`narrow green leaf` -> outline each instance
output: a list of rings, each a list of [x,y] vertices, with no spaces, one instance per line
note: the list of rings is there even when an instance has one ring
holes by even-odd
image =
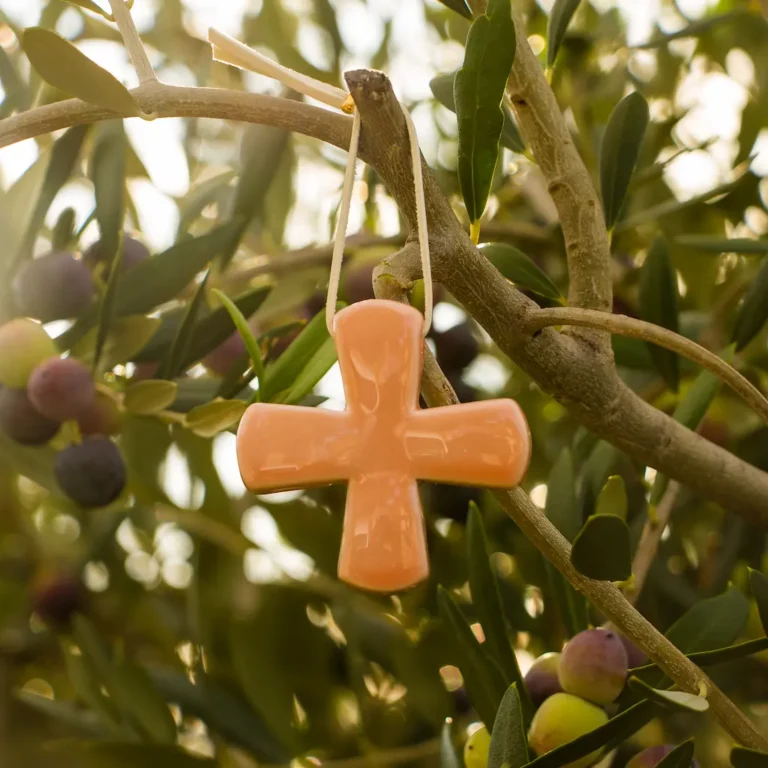
[[[211,438],[234,425],[240,420],[248,404],[240,400],[228,400],[218,399],[195,408],[188,413],[185,420],[185,425],[200,437]]]
[[[666,633],[666,637],[684,653],[689,653],[715,650],[731,644],[741,633],[748,619],[749,602],[742,592],[734,587],[720,595],[700,601],[690,609],[672,625]]]
[[[141,667],[127,660],[123,660],[115,669],[114,684],[120,688],[122,698],[128,707],[134,720],[151,741],[158,744],[174,744],[178,735],[175,722],[167,704],[159,694],[150,679]]]
[[[503,125],[500,144],[514,152],[523,154],[527,149],[512,112],[506,105],[502,104],[503,120]],[[437,101],[452,112],[456,112],[454,93],[454,87],[456,72],[448,74],[438,75],[430,81],[430,88]]]
[[[757,255],[768,254],[768,240],[759,240],[743,238],[722,238],[704,235],[683,235],[675,238],[675,242],[682,246],[694,248],[719,255],[725,253],[734,253],[744,255]]]
[[[760,618],[764,630],[768,635],[768,577],[764,574],[756,570],[750,569],[750,585],[753,597],[756,601]]]
[[[284,129],[260,125],[254,125],[247,128],[241,146],[241,170],[236,189],[232,210],[231,218],[240,224],[240,235],[244,233],[251,221],[261,213],[269,190],[281,166],[283,156],[289,144],[290,133]],[[238,235],[222,255],[222,267],[225,268],[235,253],[240,237]]]
[[[582,736],[535,759],[528,764],[531,768],[561,768],[606,746],[617,746],[652,720],[658,710],[657,705],[650,701],[644,700],[612,718],[604,725]]]
[[[523,678],[511,644],[497,579],[490,566],[490,554],[481,514],[475,502],[470,502],[466,533],[469,582],[472,600],[485,635],[485,647],[490,656],[499,664],[509,682],[517,685],[522,694],[522,705],[526,721],[529,721],[533,714],[533,707],[523,682]]]
[[[180,219],[176,237],[181,238],[208,205],[222,200],[236,174],[231,170],[227,170],[197,184],[191,188],[180,204]]]
[[[547,495],[545,511],[548,518],[568,541],[572,542],[578,533],[581,525],[581,514],[576,492],[576,480],[572,455],[568,448],[564,448],[551,469],[547,484]],[[564,625],[570,637],[588,628],[587,604],[585,599],[546,558],[544,562],[550,584]]]
[[[215,294],[229,314],[243,341],[250,358],[260,389],[264,381],[264,366],[259,345],[252,331],[247,319],[232,300],[219,290],[213,290]],[[257,392],[257,400],[261,393]]]
[[[642,319],[677,333],[679,332],[677,275],[671,260],[667,244],[663,237],[657,237],[649,250],[640,274],[640,315]],[[677,391],[679,387],[679,359],[676,353],[649,343],[648,349],[655,366],[672,391]]]
[[[124,404],[127,411],[137,415],[149,415],[157,413],[169,407],[177,397],[178,387],[176,382],[161,380],[147,380],[132,384],[125,390]]]
[[[489,243],[480,246],[480,251],[496,268],[507,279],[519,286],[530,290],[540,295],[559,302],[563,301],[562,294],[547,275],[523,252],[511,245],[499,243]]]
[[[26,230],[23,243],[16,257],[16,263],[28,257],[32,251],[36,237],[56,196],[71,176],[79,160],[82,147],[90,126],[76,126],[69,129],[56,140],[52,148],[42,187]]]
[[[127,140],[122,120],[114,120],[101,124],[95,139],[91,167],[91,173],[96,201],[95,215],[100,229],[100,250],[105,263],[111,264],[118,251],[126,204],[125,184],[126,172]]]
[[[438,587],[438,603],[440,615],[449,630],[452,637],[457,664],[462,673],[465,685],[473,705],[486,726],[491,730],[499,707],[507,687],[502,675],[491,661],[477,640],[462,612],[450,594],[444,588]]]
[[[189,348],[192,342],[198,317],[203,307],[208,283],[211,273],[211,267],[209,267],[199,284],[192,299],[186,307],[182,321],[163,361],[158,370],[157,378],[166,378],[173,379],[183,371],[181,364],[182,360],[188,356]]]
[[[690,388],[683,397],[672,415],[675,420],[692,430],[696,430],[703,420],[712,403],[719,393],[722,384],[721,379],[707,370],[702,370],[697,376]],[[649,502],[652,507],[659,504],[668,484],[668,479],[665,475],[657,474],[650,495]],[[720,356],[729,362],[732,358],[732,347]]]
[[[98,308],[98,322],[96,330],[92,366],[95,372],[100,363],[104,347],[110,331],[114,316],[114,309],[117,293],[117,286],[120,276],[120,265],[122,258],[122,244],[120,243],[112,263],[112,267],[105,290]]]
[[[231,624],[229,636],[231,659],[238,682],[250,704],[263,718],[282,746],[292,752],[296,751],[297,735],[291,725],[293,718],[293,693],[286,678],[281,672],[281,668],[263,654],[259,645],[253,642],[252,633],[254,629],[253,625],[247,622],[235,622]]]
[[[707,711],[709,707],[707,700],[700,696],[681,691],[657,689],[648,684],[638,677],[630,677],[628,684],[631,689],[637,692],[645,698],[669,709],[698,713]]]
[[[768,319],[768,258],[765,258],[751,283],[738,312],[731,339],[736,343],[737,352],[747,346],[762,329]]]
[[[122,120],[116,120],[101,125],[94,146],[91,171],[96,200],[96,219],[99,226],[105,264],[110,265],[109,279],[99,310],[99,320],[93,362],[94,369],[98,366],[106,339],[113,319],[122,257],[122,229],[125,210],[125,168],[127,141]]]
[[[75,231],[76,213],[73,208],[67,206],[59,215],[55,223],[51,233],[51,244],[52,250],[67,250],[75,245]]]
[[[567,30],[573,16],[578,8],[580,0],[556,0],[549,15],[547,33],[547,66],[551,67],[554,63]]]
[[[452,728],[452,723],[451,719],[447,719],[442,728],[440,742],[440,764],[441,768],[463,768],[463,764],[456,752],[453,741]]]
[[[26,84],[19,74],[13,61],[5,48],[0,48],[0,81],[5,95],[5,99],[2,104],[2,118],[8,117],[13,110],[24,111],[30,107],[30,97]]]
[[[112,701],[102,692],[102,684],[98,671],[90,658],[82,653],[74,653],[72,648],[64,646],[63,650],[67,675],[73,686],[77,697],[92,710],[97,713],[109,730],[115,735],[125,735],[120,719],[120,715]]]
[[[98,14],[113,23],[114,19],[111,14],[107,12],[100,7],[92,0],[64,0],[67,2]]]
[[[32,65],[44,80],[55,88],[87,102],[125,116],[141,116],[141,110],[131,93],[111,74],[83,54],[73,44],[51,31],[37,26],[24,30],[22,41],[24,50]]]
[[[598,497],[595,507],[595,515],[613,515],[626,521],[628,503],[625,484],[623,478],[617,475],[609,477]]]
[[[656,768],[689,768],[693,759],[695,746],[693,739],[689,740],[680,744],[671,752],[667,755],[657,764]]]
[[[611,515],[592,515],[587,521],[573,543],[571,554],[571,562],[581,574],[593,579],[612,581],[625,581],[631,576],[632,560],[629,528],[621,518]]]
[[[331,368],[337,360],[336,346],[332,338],[328,338],[312,356],[296,378],[292,386],[279,401],[286,404],[294,404],[300,402],[308,395]]]
[[[736,660],[768,650],[768,637],[763,637],[751,640],[710,651],[696,652],[685,655],[698,666],[703,667],[711,666]],[[648,664],[630,671],[634,674],[640,675],[657,668],[655,664]]]
[[[516,683],[509,687],[503,698],[499,708],[492,732],[489,753],[488,768],[520,768],[528,764],[529,759],[523,713],[523,708]]]
[[[612,112],[602,140],[600,156],[600,185],[606,224],[609,229],[615,224],[622,210],[629,185],[638,157],[649,118],[649,109],[645,98],[638,92],[633,92],[623,99]]]
[[[763,752],[742,747],[734,747],[730,755],[730,761],[733,768],[768,768],[768,753]]]
[[[105,370],[110,370],[117,365],[133,360],[154,336],[160,326],[161,322],[159,318],[140,315],[136,315],[117,319],[112,322],[102,350],[102,363]],[[80,340],[71,350],[71,354],[85,363],[90,365],[93,361],[98,329],[93,329]]]
[[[443,5],[470,20],[472,20],[472,13],[465,0],[439,0]]]
[[[325,311],[322,310],[316,314],[299,335],[279,357],[275,362],[267,366],[262,396],[263,402],[271,402],[282,392],[291,388],[301,372],[310,360],[330,337],[326,326]]]
[[[459,149],[458,154],[458,169],[459,179],[470,222],[478,222],[485,208],[498,158],[499,144],[504,122],[501,102],[514,59],[516,43],[514,22],[511,17],[510,0],[491,0],[486,15],[477,18],[472,25],[467,41],[463,66],[456,75],[454,93],[458,122]]]

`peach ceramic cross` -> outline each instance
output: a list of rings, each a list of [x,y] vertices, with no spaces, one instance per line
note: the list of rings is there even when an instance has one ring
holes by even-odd
[[[520,482],[528,466],[531,443],[527,423],[519,405],[508,399],[421,410],[418,406],[423,344],[423,316],[414,308],[391,301],[369,300],[342,309],[335,318],[335,339],[347,403],[347,411],[339,412],[271,404],[254,404],[245,412],[237,436],[237,456],[244,484],[253,491],[283,490],[347,480],[349,484],[338,571],[340,579],[365,589],[388,592],[407,588],[426,578],[429,571],[424,528],[416,479],[483,486],[512,487]]]

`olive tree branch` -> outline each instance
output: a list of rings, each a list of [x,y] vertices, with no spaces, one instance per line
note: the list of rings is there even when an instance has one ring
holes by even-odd
[[[613,583],[588,579],[576,570],[570,559],[570,544],[522,489],[518,487],[512,490],[499,490],[494,493],[502,508],[541,552],[596,608],[665,672],[683,691],[706,696],[713,712],[730,735],[741,743],[759,749],[768,748],[768,741],[742,712],[715,684],[710,678],[640,614]],[[421,390],[426,403],[431,407],[455,405],[459,402],[451,385],[443,373],[429,347],[425,344]],[[377,297],[403,302],[407,301],[403,287],[383,271],[374,283]],[[418,247],[410,242],[396,255],[401,258],[418,257]],[[654,553],[649,550],[651,561]]]
[[[129,8],[124,0],[109,0],[112,13],[138,76],[140,84],[157,81],[156,75],[150,62],[145,48],[141,40],[135,25]]]
[[[768,526],[768,475],[700,437],[646,403],[619,380],[611,359],[589,344],[546,328],[535,336],[521,331],[538,307],[508,283],[472,243],[442,193],[430,169],[424,168],[434,274],[490,334],[500,348],[567,409],[577,421],[630,455],[761,526]],[[149,82],[132,91],[143,111],[162,117],[214,118],[270,125],[301,133],[345,149],[349,142],[352,120],[346,115],[287,99],[220,89],[179,87]],[[359,107],[364,113],[360,156],[378,171],[399,206],[411,232],[416,231],[413,185],[404,117],[385,75],[362,71],[348,75]],[[76,125],[119,117],[114,112],[73,99],[29,110],[0,121],[0,147]],[[420,274],[419,261],[406,254],[385,260],[380,268],[408,287]]]
[[[768,421],[768,401],[761,392],[734,368],[721,358],[695,342],[672,331],[648,322],[626,316],[577,308],[565,307],[538,310],[529,317],[525,330],[535,332],[549,326],[569,325],[607,330],[615,334],[638,339],[655,344],[679,354],[709,370],[726,383],[748,403],[764,420]]]
[[[651,566],[654,562],[660,541],[663,533],[668,524],[680,493],[681,487],[679,483],[671,480],[654,514],[650,512],[646,522],[633,560],[632,569],[633,580],[630,586],[624,590],[626,599],[633,605],[638,601]]]

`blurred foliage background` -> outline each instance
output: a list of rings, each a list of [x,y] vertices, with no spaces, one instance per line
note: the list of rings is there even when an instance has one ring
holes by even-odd
[[[93,303],[46,326],[63,351],[95,366],[99,389],[118,411],[113,433],[127,467],[128,485],[115,503],[90,511],[63,495],[53,475],[54,455],[73,439],[66,425],[48,447],[22,447],[0,432],[0,753],[4,765],[195,765],[193,754],[229,767],[284,763],[302,755],[343,765],[440,765],[440,732],[450,716],[457,748],[476,715],[464,689],[453,633],[439,617],[437,586],[450,591],[479,637],[483,636],[468,589],[466,526],[470,501],[480,506],[514,652],[522,669],[601,616],[568,617],[561,609],[566,586],[484,490],[422,484],[432,568],[431,580],[404,594],[384,598],[356,593],[335,580],[345,488],[255,496],[244,491],[235,464],[233,430],[252,389],[248,355],[214,289],[236,300],[260,345],[274,398],[319,407],[343,407],[343,393],[322,317],[331,235],[346,155],[315,140],[268,128],[204,119],[148,121],[132,118],[28,140],[0,151],[3,188],[0,308],[4,320],[21,312],[10,285],[21,264],[58,248],[73,252],[93,275]],[[611,112],[630,88],[642,92],[650,105],[650,120],[628,201],[613,235],[615,311],[675,327],[716,352],[727,346],[745,292],[763,283],[758,307],[768,301],[764,277],[768,226],[768,23],[758,0],[583,1],[569,27],[550,78],[585,161],[597,180],[600,142]],[[162,81],[283,94],[279,84],[212,62],[205,29],[210,22],[293,68],[337,86],[345,69],[360,66],[384,69],[415,118],[424,153],[459,216],[465,218],[456,172],[456,120],[436,79],[460,67],[469,21],[435,1],[331,0],[137,0],[132,11]],[[655,474],[586,432],[491,344],[486,334],[441,290],[431,342],[462,401],[513,396],[529,418],[535,450],[525,486],[535,503],[581,527],[610,476],[622,477],[633,546],[647,518]],[[700,601],[736,589],[726,631],[711,648],[763,635],[746,573],[768,566],[765,531],[682,489],[637,607],[663,632]],[[481,231],[490,258],[541,306],[557,306],[568,288],[564,244],[545,184],[511,123]],[[62,1],[0,3],[0,113],[3,117],[62,98],[31,67],[19,43],[23,28],[36,25],[55,30],[130,86],[137,84],[116,28],[99,15]],[[402,240],[399,214],[375,173],[365,167],[357,181],[342,300],[371,298],[371,267]],[[699,372],[688,362],[659,361],[642,342],[617,338],[613,345],[623,378],[645,399],[671,414],[689,395]],[[768,428],[729,391],[710,388],[695,424],[703,436],[768,471]],[[618,751],[617,766],[642,746],[695,736],[701,765],[728,765],[729,742],[709,716],[674,713],[652,722]],[[762,728],[768,729],[768,658],[763,654],[717,666],[713,677]],[[121,229],[149,247],[139,266],[115,270],[80,256]],[[763,392],[768,378],[768,330],[759,324],[735,363]],[[660,234],[672,272],[673,304],[659,302],[661,282],[642,290],[647,250]],[[530,43],[546,63],[548,3],[523,0]],[[44,305],[68,283],[41,275]],[[746,241],[733,251],[725,239]]]

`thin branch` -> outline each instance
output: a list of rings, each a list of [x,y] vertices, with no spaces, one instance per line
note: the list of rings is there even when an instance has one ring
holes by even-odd
[[[641,536],[632,565],[632,573],[633,579],[630,586],[624,590],[626,599],[633,605],[637,604],[651,566],[654,562],[663,533],[669,523],[681,489],[680,484],[671,480],[656,510],[650,511]]]
[[[547,82],[543,69],[528,43],[526,31],[517,4],[513,4],[517,36],[516,56],[507,85],[507,91],[525,139],[548,184],[548,188],[559,214],[567,252],[569,272],[569,305],[610,312],[612,304],[612,281],[610,244],[599,199],[590,175],[572,140],[570,132],[554,93]],[[598,343],[603,354],[610,355],[610,339],[590,334],[591,341]]]
[[[576,589],[583,593],[595,607],[669,676],[682,690],[697,694],[705,693],[711,708],[729,734],[743,745],[758,749],[768,749],[768,741],[712,680],[642,616],[615,586],[609,582],[588,579],[577,571],[570,561],[570,544],[522,489],[518,487],[510,491],[500,490],[493,493],[501,506],[530,540]],[[422,394],[429,407],[457,405],[458,399],[452,387],[439,366],[430,349],[425,344],[422,380]],[[376,279],[374,285],[377,297],[405,302],[405,293],[399,285],[382,273]],[[399,254],[407,255],[408,245]]]
[[[761,392],[734,368],[721,358],[695,342],[660,326],[627,316],[574,308],[567,307],[561,308],[541,309],[531,315],[525,329],[530,332],[536,332],[548,326],[570,325],[608,330],[612,333],[641,340],[655,344],[683,356],[709,370],[726,383],[750,405],[764,420],[768,421],[768,401]]]
[[[113,15],[139,79],[140,84],[156,82],[157,78],[132,18],[128,5],[122,0],[109,0]]]

